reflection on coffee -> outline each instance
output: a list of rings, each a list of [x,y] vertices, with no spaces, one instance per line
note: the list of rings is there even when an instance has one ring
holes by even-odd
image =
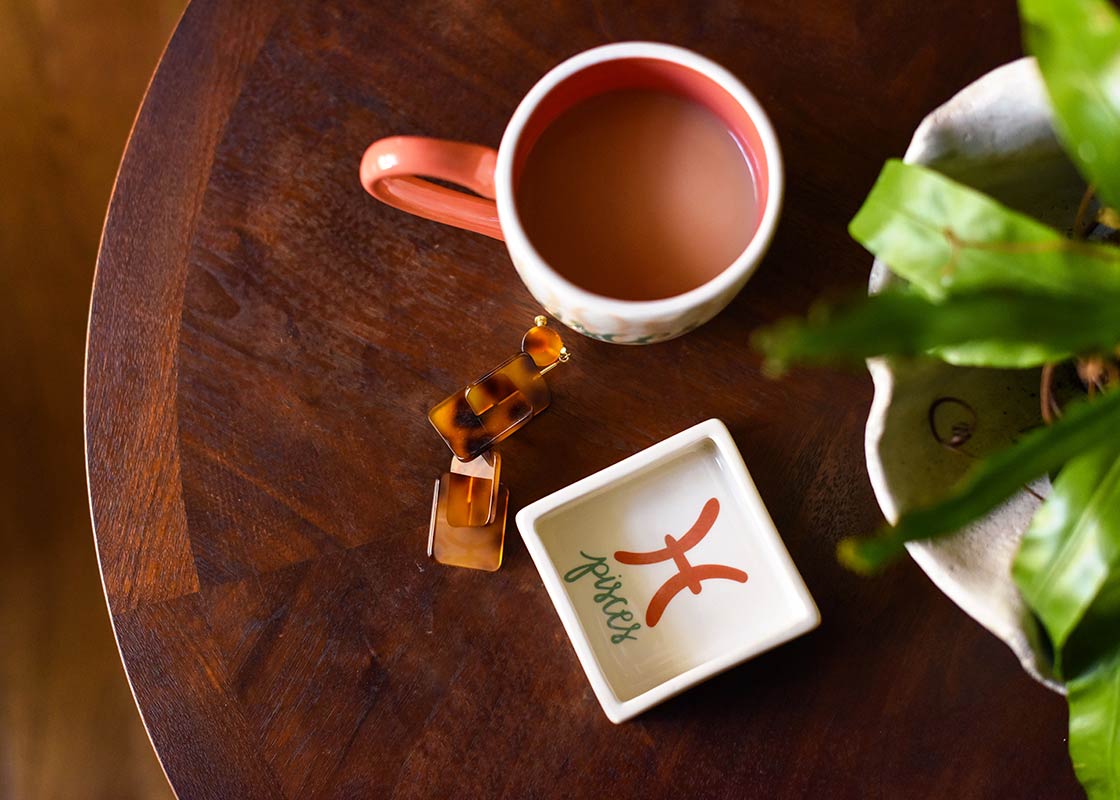
[[[736,138],[713,112],[689,99],[651,90],[620,90],[589,98],[570,109],[546,129],[529,154],[517,188],[518,212],[530,240],[544,260],[572,282],[599,295],[626,300],[650,300],[675,296],[701,285],[723,271],[743,252],[757,227],[759,212],[753,174]]]

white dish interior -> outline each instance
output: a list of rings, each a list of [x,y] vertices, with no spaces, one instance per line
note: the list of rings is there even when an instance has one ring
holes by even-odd
[[[724,424],[711,419],[535,503],[518,514],[518,525],[601,702],[610,719],[619,722],[714,674],[817,626],[820,616],[777,533]],[[705,535],[683,555],[692,566],[721,565],[746,574],[745,582],[727,576],[700,580],[698,594],[685,587],[670,598],[654,625],[647,624],[647,611],[658,590],[680,571],[672,558],[648,564],[626,564],[615,553],[657,551],[667,547],[666,534],[681,540],[713,497],[719,508]],[[630,618],[608,615],[629,610]],[[642,627],[619,633],[637,623]]]

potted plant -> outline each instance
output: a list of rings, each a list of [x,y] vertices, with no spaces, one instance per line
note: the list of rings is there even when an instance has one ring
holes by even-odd
[[[1045,118],[1087,185],[1061,228],[1039,221],[1003,202],[974,188],[961,172],[890,160],[848,229],[880,261],[871,297],[815,308],[806,320],[787,320],[756,334],[754,341],[775,374],[792,364],[869,360],[876,375],[877,407],[898,399],[898,370],[961,370],[966,384],[983,368],[1003,370],[1001,384],[1036,383],[1034,424],[1013,428],[1009,446],[978,453],[968,445],[985,420],[975,405],[948,392],[936,393],[927,408],[929,435],[960,464],[960,478],[939,498],[907,497],[891,525],[872,536],[843,540],[837,554],[844,565],[866,574],[881,569],[904,551],[938,546],[959,530],[969,528],[972,558],[986,559],[983,528],[1008,527],[1009,511],[1031,510],[1011,536],[1002,576],[1031,622],[1027,643],[1016,650],[1034,675],[1067,693],[1070,710],[1069,748],[1077,775],[1091,798],[1120,797],[1120,337],[1120,248],[1115,244],[1120,204],[1120,15],[1107,0],[1019,0],[1026,48],[1035,58],[1047,99]],[[1029,82],[1035,68],[1032,61],[1001,77]],[[1011,144],[1030,157],[1031,137],[1016,131]],[[989,183],[1000,194],[1002,165],[996,164]],[[928,152],[932,137],[920,130],[914,141]],[[1035,204],[1050,213],[1065,210],[1062,202]],[[908,157],[908,161],[942,161],[960,168],[961,160]],[[871,413],[876,426],[888,417],[882,406]],[[991,126],[1005,126],[1008,120],[993,113]],[[923,466],[911,458],[906,468],[917,473]],[[1029,505],[1010,508],[1024,496]],[[1041,175],[1032,185],[1047,187]]]

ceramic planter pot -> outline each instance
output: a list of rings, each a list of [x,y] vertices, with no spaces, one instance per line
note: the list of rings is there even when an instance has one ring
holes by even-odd
[[[977,458],[1011,443],[1022,431],[1039,424],[1039,370],[996,370],[954,367],[937,361],[880,358],[869,361],[875,392],[865,436],[867,466],[876,497],[886,517],[894,524],[902,512],[941,497]],[[931,113],[918,128],[904,157],[907,162],[924,164],[1061,230],[1070,229],[1085,184],[1062,151],[1051,126],[1052,113],[1035,60],[1025,57],[988,73]],[[906,545],[912,557],[942,592],[1012,649],[1028,673],[1055,691],[1065,691],[1055,679],[1036,623],[1012,581],[1011,565],[1021,537],[1050,486],[1045,477],[954,537]],[[902,280],[876,259],[869,287],[873,293]],[[938,439],[950,439],[954,425],[969,426],[973,432],[961,453],[945,447]]]

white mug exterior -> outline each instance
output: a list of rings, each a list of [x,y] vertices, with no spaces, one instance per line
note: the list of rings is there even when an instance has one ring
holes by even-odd
[[[514,266],[530,293],[546,310],[564,324],[591,338],[622,344],[645,344],[669,340],[692,330],[712,318],[734,298],[760,263],[776,230],[783,195],[784,179],[778,140],[765,113],[751,93],[728,70],[691,51],[676,46],[645,42],[624,42],[597,47],[574,56],[549,71],[525,96],[508,124],[499,148],[495,172],[495,196],[501,228]],[[521,223],[514,199],[513,176],[514,157],[525,126],[540,103],[556,86],[573,75],[601,62],[642,58],[673,62],[703,75],[724,89],[751,119],[759,135],[768,174],[767,198],[756,230],[746,249],[723,271],[704,284],[682,294],[658,300],[634,301],[610,298],[589,292],[569,281],[547,264],[530,242]]]

